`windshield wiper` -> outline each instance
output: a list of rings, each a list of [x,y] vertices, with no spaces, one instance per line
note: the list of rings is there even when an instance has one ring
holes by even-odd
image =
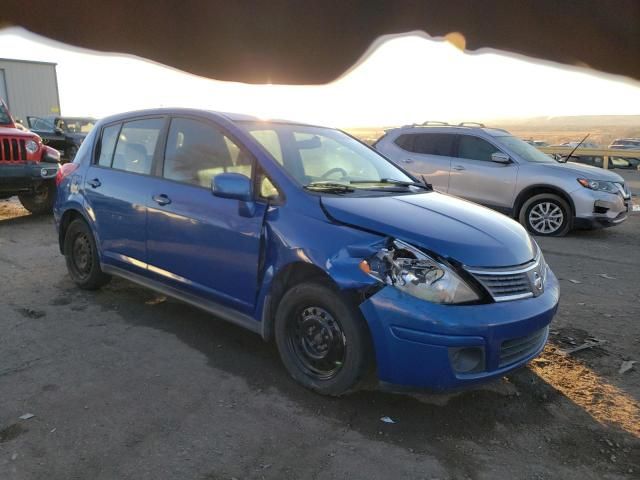
[[[377,180],[353,180],[349,182],[352,184],[364,184],[368,183],[377,184],[387,184],[399,186],[406,186],[404,187],[412,186],[427,190],[432,190],[431,185],[416,182],[399,180],[395,179],[385,178]]]
[[[312,182],[303,187],[309,190],[326,192],[331,193],[350,193],[355,191],[355,189],[346,184],[331,182]]]

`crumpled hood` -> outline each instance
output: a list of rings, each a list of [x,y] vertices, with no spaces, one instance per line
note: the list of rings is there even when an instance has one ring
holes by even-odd
[[[336,221],[389,236],[432,251],[444,257],[456,260],[468,266],[481,267],[500,267],[518,265],[532,260],[535,255],[535,247],[529,235],[520,224],[497,212],[458,198],[433,192],[423,194],[371,197],[345,197],[323,196],[321,202],[327,214]]]
[[[602,168],[572,162],[560,163],[555,164],[551,163],[542,165],[546,168],[551,168],[570,175],[575,175],[576,178],[581,177],[595,180],[599,180],[617,182],[624,182],[624,179],[618,174]]]

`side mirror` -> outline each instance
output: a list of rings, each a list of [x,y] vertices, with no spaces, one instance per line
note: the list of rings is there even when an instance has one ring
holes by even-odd
[[[222,198],[236,199],[241,201],[248,202],[252,200],[252,194],[251,181],[247,176],[237,173],[223,173],[213,177],[211,186],[213,195]]]
[[[500,152],[494,152],[496,153],[492,153],[491,158],[492,161],[497,163],[506,164],[510,163],[511,161],[508,155],[504,153]]]

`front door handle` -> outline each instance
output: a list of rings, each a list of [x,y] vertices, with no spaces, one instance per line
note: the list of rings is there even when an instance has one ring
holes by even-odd
[[[453,170],[460,171],[464,171],[465,169],[465,167],[460,165],[457,165],[453,167]]]
[[[405,163],[413,163],[414,160],[409,158],[408,158],[401,160]]]
[[[93,188],[97,188],[101,186],[101,183],[99,179],[97,178],[95,178],[91,180],[87,183]]]
[[[160,194],[158,195],[154,195],[152,198],[155,202],[162,206],[167,205],[171,203],[171,199],[165,194]]]

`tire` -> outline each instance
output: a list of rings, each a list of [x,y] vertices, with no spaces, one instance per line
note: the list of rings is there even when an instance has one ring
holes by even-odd
[[[519,219],[520,223],[525,226],[530,233],[540,236],[563,236],[567,234],[571,227],[571,209],[568,203],[564,199],[557,195],[550,193],[541,193],[530,198],[525,202],[520,210]]]
[[[69,275],[77,286],[83,289],[90,290],[98,289],[110,281],[111,277],[101,271],[100,264],[95,241],[92,233],[89,227],[85,221],[81,219],[76,219],[70,223],[65,234],[63,249]]]
[[[294,286],[285,293],[277,308],[275,323],[275,338],[282,362],[292,377],[303,386],[323,395],[339,396],[357,389],[373,364],[371,342],[367,326],[359,311],[341,297],[340,293],[326,284],[311,282]]]
[[[19,200],[23,207],[33,214],[36,215],[48,214],[52,213],[56,195],[56,184],[52,181],[46,181],[39,184],[36,188],[34,193],[18,195]]]

